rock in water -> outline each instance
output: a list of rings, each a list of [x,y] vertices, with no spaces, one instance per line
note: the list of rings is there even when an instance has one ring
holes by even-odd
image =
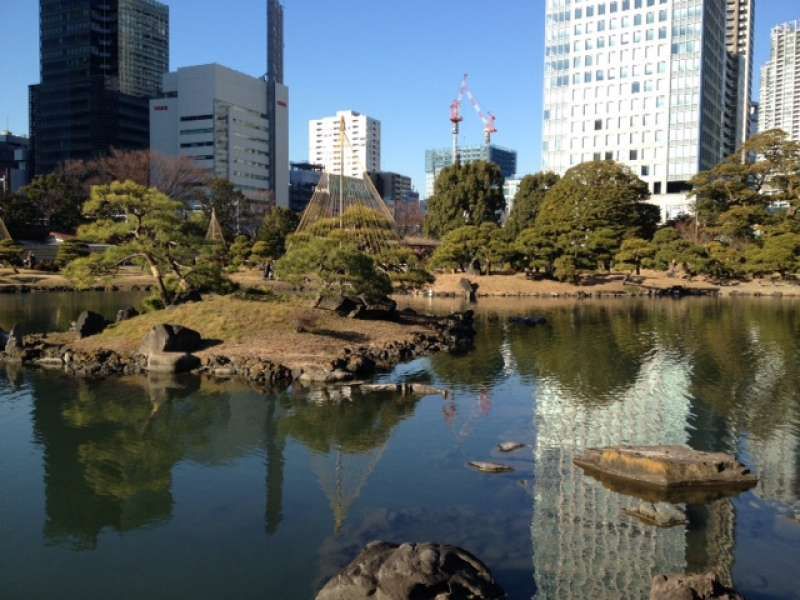
[[[513,471],[513,467],[497,463],[482,461],[469,461],[468,465],[483,472],[496,473],[509,472]]]
[[[102,333],[108,324],[104,317],[99,314],[92,311],[85,310],[81,312],[75,323],[75,330],[79,338],[81,339]]]
[[[479,287],[479,285],[472,282],[466,278],[461,278],[458,283],[459,288],[461,289],[464,294],[466,300],[470,302],[476,302],[477,291]]]
[[[21,360],[24,353],[24,334],[22,328],[18,325],[14,325],[6,336],[4,351],[8,359],[17,360]]]
[[[712,572],[693,575],[658,575],[653,578],[651,587],[650,600],[710,600],[714,599],[723,600],[744,600],[744,598],[734,590],[724,585],[719,579],[718,575]]]
[[[172,352],[193,352],[202,348],[202,337],[197,331],[178,325],[162,324],[154,326],[144,339],[138,351],[142,354],[149,355],[153,353]]]
[[[663,503],[641,502],[637,508],[633,509],[624,509],[625,513],[637,518],[646,523],[661,527],[670,527],[687,523],[687,518],[684,512],[674,505],[667,503]]]
[[[590,472],[597,472],[612,477],[662,489],[681,488],[708,488],[713,487],[724,488],[747,489],[756,485],[757,477],[733,457],[727,454],[696,451],[684,446],[621,446],[599,449],[589,449],[574,459],[575,464]]]
[[[532,327],[546,324],[547,322],[546,318],[540,316],[538,317],[511,317],[509,320],[510,323],[523,326]]]
[[[433,600],[501,600],[506,598],[504,591],[495,581],[489,569],[469,552],[453,546],[427,543],[397,545],[384,542],[372,542],[366,546],[356,558],[337,575],[330,580],[316,596],[316,600],[407,600],[427,598]]]
[[[509,453],[522,448],[527,445],[519,442],[508,441],[498,444],[498,449],[502,452]]]

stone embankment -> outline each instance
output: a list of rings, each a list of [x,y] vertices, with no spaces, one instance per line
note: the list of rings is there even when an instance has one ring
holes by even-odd
[[[153,373],[171,373],[192,372],[222,378],[239,377],[260,387],[284,387],[294,382],[306,384],[346,382],[367,377],[379,371],[389,370],[398,363],[441,351],[462,352],[472,348],[475,333],[472,311],[441,317],[428,316],[408,310],[398,313],[397,322],[413,325],[423,325],[427,331],[413,335],[410,339],[390,342],[379,346],[343,346],[340,353],[327,364],[317,365],[313,372],[307,368],[291,368],[280,363],[280,357],[268,358],[259,355],[256,347],[251,355],[230,356],[205,350],[207,345],[198,332],[179,325],[157,325],[148,333],[136,352],[126,354],[107,349],[81,350],[72,347],[69,342],[55,341],[43,334],[24,335],[18,326],[8,333],[0,332],[0,361],[20,363],[45,368],[59,369],[76,376],[94,378]],[[83,313],[72,328],[77,339],[98,333],[106,323],[92,313]],[[127,318],[130,314],[121,312],[119,319]]]

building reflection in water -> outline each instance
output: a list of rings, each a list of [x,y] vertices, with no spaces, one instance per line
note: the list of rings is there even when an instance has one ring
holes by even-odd
[[[543,377],[538,381],[535,399],[535,418],[536,442],[533,450],[535,483],[532,529],[534,571],[540,599],[597,598],[640,598],[648,596],[653,574],[685,571],[690,560],[731,573],[734,527],[733,512],[729,501],[719,501],[695,514],[695,524],[704,521],[700,539],[694,539],[684,526],[665,529],[648,526],[623,514],[623,509],[638,506],[638,499],[611,491],[573,465],[572,460],[576,453],[586,448],[623,444],[685,444],[688,440],[687,423],[691,408],[689,395],[690,369],[687,362],[661,350],[655,350],[644,362],[635,381],[613,402],[593,405],[576,399],[555,378]],[[718,548],[720,552],[692,553],[688,547],[690,541],[695,547]]]

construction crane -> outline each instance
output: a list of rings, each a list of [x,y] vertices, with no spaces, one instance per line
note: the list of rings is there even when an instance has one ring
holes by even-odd
[[[465,96],[467,97],[484,125],[484,142],[487,147],[491,145],[492,135],[497,132],[496,125],[496,116],[489,112],[484,113],[479,102],[473,93],[469,85],[468,74],[465,74],[460,86],[457,99],[452,102],[450,106],[450,120],[452,124],[453,146],[453,160],[454,164],[458,163],[460,158],[458,144],[458,138],[460,130],[460,123],[463,119],[461,112],[461,107]]]

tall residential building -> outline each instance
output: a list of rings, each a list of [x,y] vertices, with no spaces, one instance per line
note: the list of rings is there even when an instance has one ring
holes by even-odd
[[[271,155],[267,109],[267,82],[260,78],[252,77],[219,65],[212,64],[182,68],[163,76],[163,97],[150,100],[150,148],[163,155],[190,157],[199,166],[219,178],[227,179],[249,199],[262,202],[265,209],[272,191],[270,176]],[[288,155],[286,147],[279,150]]]
[[[46,174],[66,160],[91,159],[107,152],[110,148],[133,149],[147,148],[148,142],[148,98],[158,94],[162,73],[168,72],[169,48],[169,8],[157,0],[40,0],[40,84],[30,86],[30,123],[34,174]]]
[[[344,176],[360,178],[367,172],[381,171],[381,126],[380,121],[352,110],[339,111],[333,116],[309,121],[309,162],[322,165],[328,173],[340,174],[342,167]],[[341,164],[340,121],[344,117],[346,139],[344,143],[343,164]]]
[[[773,27],[771,34],[771,59],[761,67],[761,89],[758,120],[758,127],[761,132],[778,128],[783,130],[794,140],[800,141],[800,19]]]
[[[754,0],[727,0],[726,25],[726,44],[727,50],[725,96],[725,110],[723,132],[725,143],[724,155],[731,155],[751,136],[750,126],[752,89],[754,13]]]
[[[288,89],[284,84],[284,18],[283,7],[279,0],[267,0],[267,112],[270,152],[271,159],[269,168],[270,186],[274,193],[276,204],[281,207],[289,208],[289,161],[288,150],[289,142],[288,109]]]
[[[741,124],[739,107],[746,103],[738,96],[748,88],[752,27],[752,6],[748,0],[614,0],[594,1],[547,0],[546,11],[543,152],[543,169],[563,174],[568,168],[586,161],[611,159],[627,165],[648,184],[655,203],[660,204],[667,217],[669,207],[685,205],[689,179],[699,171],[709,169],[726,156],[726,116],[735,114]],[[739,55],[736,70],[729,69],[729,55]],[[728,30],[728,15],[737,25]],[[736,74],[736,93],[731,78]]]
[[[14,135],[8,132],[0,134],[0,194],[16,192],[29,182],[29,138]]]
[[[516,151],[493,145],[489,146],[481,145],[480,146],[460,147],[459,152],[461,165],[480,160],[497,164],[505,178],[512,178],[517,170],[517,155]],[[425,151],[425,171],[426,175],[425,188],[425,200],[429,199],[434,193],[435,180],[443,169],[453,164],[453,154],[452,149],[433,149]]]

